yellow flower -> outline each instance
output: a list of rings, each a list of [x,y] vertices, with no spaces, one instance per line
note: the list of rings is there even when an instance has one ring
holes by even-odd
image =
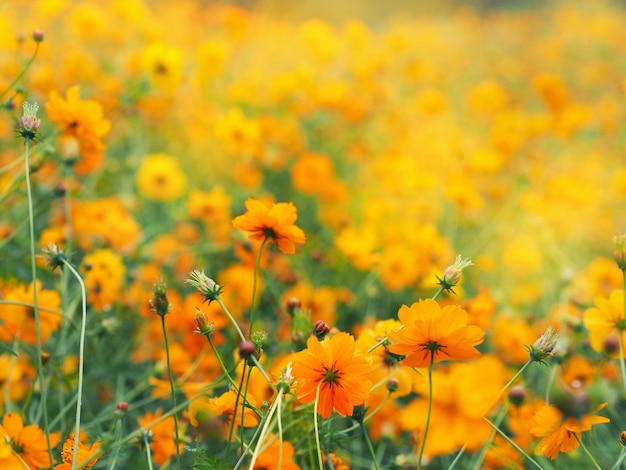
[[[146,155],[141,164],[136,176],[139,192],[148,199],[158,202],[171,202],[181,197],[184,193],[187,181],[186,176],[179,167],[178,160],[174,157],[161,153]]]

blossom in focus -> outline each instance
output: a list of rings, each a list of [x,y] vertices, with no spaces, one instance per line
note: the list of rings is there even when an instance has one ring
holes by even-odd
[[[283,253],[290,254],[295,253],[295,244],[304,244],[306,240],[306,236],[302,230],[293,224],[297,218],[297,211],[295,206],[291,203],[278,203],[270,205],[262,201],[252,199],[248,199],[245,204],[247,212],[233,220],[234,227],[247,233],[250,239],[262,241],[266,238],[274,242]]]
[[[430,365],[432,356],[432,363],[447,360],[467,360],[479,357],[480,353],[475,347],[483,342],[484,331],[476,325],[467,325],[468,315],[462,308],[456,305],[447,305],[442,309],[435,300],[427,299],[414,303],[409,307],[403,304],[398,313],[399,319],[404,326],[402,330],[389,332],[388,337],[394,343],[387,348],[393,353],[407,356],[403,361],[404,365],[416,367],[425,367]]]

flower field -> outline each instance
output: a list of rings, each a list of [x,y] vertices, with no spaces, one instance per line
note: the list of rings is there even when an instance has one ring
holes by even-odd
[[[269,8],[200,1],[92,0],[14,0],[0,4],[0,433],[0,469],[468,469],[626,469],[626,189],[626,8],[618,2],[546,2],[536,9],[447,9],[443,12],[382,18],[295,19]]]

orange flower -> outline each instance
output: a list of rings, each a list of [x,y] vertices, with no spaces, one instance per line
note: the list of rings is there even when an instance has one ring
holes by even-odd
[[[8,413],[3,416],[2,426],[0,426],[0,436],[4,436],[3,443],[7,443],[10,447],[10,450],[5,446],[0,445],[0,468],[24,468],[22,461],[26,463],[30,468],[49,467],[50,463],[45,433],[36,425],[24,426],[21,416],[16,413]],[[56,446],[60,438],[55,432],[50,435],[50,443],[51,447]]]
[[[159,465],[163,465],[176,453],[175,426],[173,415],[155,425],[149,426],[155,421],[162,417],[162,411],[159,407],[155,413],[147,412],[144,416],[138,419],[139,425],[143,428],[150,426],[147,431],[150,439],[150,444],[153,460]],[[181,453],[183,450],[184,444],[181,442],[179,447]],[[181,429],[181,435],[185,431]]]
[[[474,325],[467,326],[468,315],[461,307],[454,305],[449,305],[441,309],[438,303],[430,298],[414,303],[410,308],[403,304],[398,313],[398,317],[405,327],[403,330],[390,332],[388,338],[396,344],[389,345],[389,352],[408,356],[403,360],[404,365],[418,367],[428,367],[433,353],[433,363],[445,360],[466,360],[478,357],[481,353],[474,347],[483,342],[484,330]]]
[[[100,442],[89,445],[80,441],[78,442],[77,461],[77,466],[88,462],[83,468],[90,468],[97,462],[98,458],[94,458],[100,447]],[[55,470],[69,470],[72,468],[72,464],[74,453],[75,437],[73,434],[64,442],[62,452],[61,452],[63,463],[55,466]],[[82,431],[80,436],[83,440],[89,438]]]
[[[548,406],[546,405],[537,411],[533,418],[534,425],[531,429],[531,433],[538,437],[543,437],[535,449],[535,454],[540,455],[544,455],[553,460],[556,458],[559,452],[569,452],[579,447],[579,442],[582,432],[591,430],[592,425],[606,423],[610,421],[608,418],[601,416],[596,416],[585,414],[579,419],[572,417],[565,417],[559,409],[552,405]],[[598,407],[596,411],[598,411],[606,406],[606,402]]]
[[[304,403],[309,403],[315,400],[318,387],[320,387],[318,409],[320,416],[324,418],[329,417],[334,408],[342,416],[352,416],[354,406],[363,404],[369,393],[371,383],[368,377],[371,367],[367,357],[356,351],[354,338],[350,335],[342,332],[335,335],[331,338],[327,337],[321,343],[313,336],[309,337],[306,350],[296,354],[293,358],[293,375],[296,379],[298,399]]]
[[[296,207],[291,203],[278,203],[271,206],[261,201],[252,199],[248,199],[245,204],[248,212],[235,218],[233,222],[234,227],[240,230],[248,232],[248,238],[255,240],[263,240],[267,238],[273,241],[282,252],[287,254],[291,254],[295,253],[295,244],[304,244],[306,240],[304,232],[298,227],[292,224],[297,220]]]
[[[293,461],[294,453],[294,446],[288,441],[282,441],[282,447],[277,437],[273,435],[269,435],[267,440],[271,443],[266,446],[265,450],[261,452],[254,466],[254,470],[272,470],[276,469],[291,470],[299,470],[300,466]]]
[[[68,90],[64,101],[55,90],[51,92],[46,107],[49,118],[61,128],[62,134],[59,139],[62,154],[67,158],[80,158],[75,167],[77,174],[88,174],[101,167],[105,146],[101,138],[109,132],[111,125],[109,121],[104,119],[101,104],[93,100],[81,100],[79,86],[74,86]]]

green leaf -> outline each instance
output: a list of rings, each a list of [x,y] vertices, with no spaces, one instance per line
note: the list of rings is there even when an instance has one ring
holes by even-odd
[[[0,342],[0,353],[1,353],[5,352],[17,357],[17,353],[13,348],[6,344],[2,342]]]

